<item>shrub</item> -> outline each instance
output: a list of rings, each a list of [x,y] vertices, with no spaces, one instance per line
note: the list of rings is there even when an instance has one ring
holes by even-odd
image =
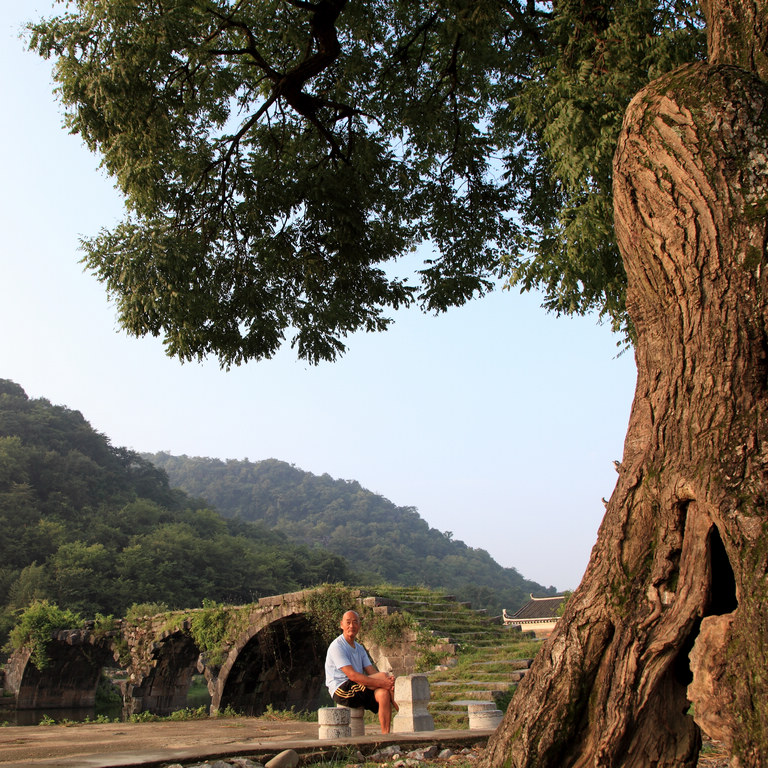
[[[53,718],[46,714],[44,714],[37,725],[44,726],[51,726],[56,724],[56,722]]]
[[[224,718],[229,718],[240,717],[241,713],[230,705],[227,705],[223,710],[219,710],[215,715],[215,717]]]
[[[108,633],[116,630],[118,625],[117,620],[112,614],[104,615],[100,613],[96,613],[94,620],[94,634],[98,637],[103,637]]]
[[[573,594],[573,591],[567,589],[563,594],[564,599],[556,611],[556,616],[561,618],[564,613],[568,603]]]
[[[151,722],[155,722],[164,719],[159,716],[148,711],[143,711],[143,712],[131,714],[129,718],[128,717],[128,722],[134,723]]]
[[[207,663],[214,666],[222,664],[225,658],[223,645],[231,631],[232,621],[237,618],[224,606],[206,598],[203,602],[203,608],[190,616],[190,632],[200,652],[206,656]]]
[[[375,615],[366,621],[363,631],[364,638],[380,646],[394,643],[401,639],[406,631],[417,629],[417,624],[414,618],[407,612],[399,612],[379,616]]]
[[[288,709],[281,710],[273,708],[272,704],[267,704],[265,711],[261,714],[261,718],[276,721],[295,721],[314,722],[317,717],[316,711],[298,711],[292,706]]]
[[[202,706],[195,708],[186,708],[172,712],[167,719],[173,721],[183,721],[203,719],[208,719],[208,712],[207,707]]]
[[[29,648],[31,652],[31,661],[38,670],[43,670],[48,664],[50,660],[47,650],[53,634],[58,630],[79,627],[82,623],[82,619],[79,614],[67,609],[61,609],[56,605],[45,600],[32,602],[21,614],[19,620],[10,633],[10,645],[13,651],[25,647]]]
[[[337,637],[340,632],[339,627],[342,615],[349,610],[360,610],[356,604],[356,595],[354,591],[342,585],[337,584],[333,585],[328,584],[307,594],[306,607],[310,622],[320,635],[324,643],[328,644]]]
[[[135,603],[130,606],[126,613],[126,621],[133,622],[146,616],[152,616],[163,613],[167,613],[169,609],[167,604],[160,602],[149,602],[145,603]]]

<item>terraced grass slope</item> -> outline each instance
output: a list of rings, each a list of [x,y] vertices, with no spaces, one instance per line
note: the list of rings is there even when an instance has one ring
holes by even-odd
[[[450,664],[435,666],[421,670],[428,675],[431,696],[429,710],[438,728],[459,727],[468,724],[467,704],[479,701],[493,701],[504,711],[520,679],[526,672],[542,641],[533,639],[532,633],[525,633],[505,627],[500,616],[489,616],[486,611],[473,609],[468,603],[460,602],[447,593],[424,588],[410,588],[387,585],[375,589],[375,594],[393,601],[398,609],[413,616],[422,627],[458,646],[457,654]]]

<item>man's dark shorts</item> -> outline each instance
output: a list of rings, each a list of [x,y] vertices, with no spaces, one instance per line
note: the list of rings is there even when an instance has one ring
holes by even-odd
[[[333,700],[337,703],[348,707],[355,708],[363,707],[374,713],[378,713],[379,705],[375,698],[374,691],[365,687],[364,685],[348,680],[333,693]]]

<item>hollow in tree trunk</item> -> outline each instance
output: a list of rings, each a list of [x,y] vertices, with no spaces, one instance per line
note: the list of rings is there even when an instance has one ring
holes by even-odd
[[[594,766],[640,768],[695,765],[700,745],[700,728],[732,750],[732,765],[768,766],[768,412],[768,56],[768,0],[733,2],[713,0],[703,5],[708,24],[710,61],[682,68],[650,84],[629,104],[614,164],[614,211],[617,236],[628,278],[627,305],[636,328],[637,385],[618,480],[582,582],[514,697],[486,752],[488,765],[547,768]]]

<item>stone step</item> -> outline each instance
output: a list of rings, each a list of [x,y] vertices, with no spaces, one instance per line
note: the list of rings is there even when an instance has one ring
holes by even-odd
[[[521,681],[527,671],[520,670],[505,674],[498,674],[491,676],[475,676],[472,681],[460,679],[444,680],[436,682],[430,681],[430,685],[435,689],[439,687],[462,686],[476,682],[480,684],[496,684],[508,687]]]
[[[460,693],[465,697],[471,699],[485,701],[494,701],[493,691],[489,690],[464,690]]]
[[[453,709],[431,709],[429,710],[433,717],[444,716],[448,716],[459,719],[459,721],[466,718],[468,721],[468,712],[465,705],[464,707],[458,706]],[[471,703],[477,703],[476,700]]]
[[[470,666],[477,667],[497,665],[503,664],[508,666],[513,669],[529,669],[533,662],[533,659],[529,658],[524,659],[501,659],[494,661],[473,662]]]
[[[456,699],[445,703],[454,708],[453,710],[441,710],[451,714],[463,713],[460,711],[464,708],[463,714],[467,714],[466,709],[469,705],[476,704],[480,701],[476,698],[471,699]]]
[[[510,686],[511,682],[507,681],[491,680],[493,681],[471,680],[464,681],[458,680],[453,681],[445,681],[430,684],[431,690],[439,688],[447,689],[448,688],[458,688],[463,689],[469,686],[479,686],[486,690],[495,691],[506,691]]]

